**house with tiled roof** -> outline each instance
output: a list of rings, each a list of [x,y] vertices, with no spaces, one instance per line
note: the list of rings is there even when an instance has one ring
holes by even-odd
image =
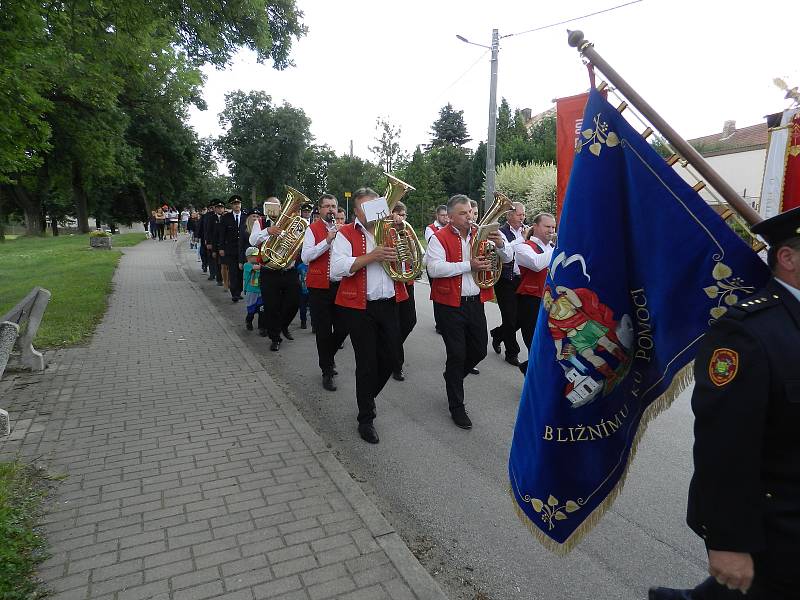
[[[725,121],[721,132],[687,140],[733,188],[755,208],[758,204],[764,170],[768,138],[768,126],[766,121],[755,125],[737,129],[735,121]],[[676,164],[677,171],[692,185],[697,181]],[[701,194],[711,205],[720,202],[704,189]]]

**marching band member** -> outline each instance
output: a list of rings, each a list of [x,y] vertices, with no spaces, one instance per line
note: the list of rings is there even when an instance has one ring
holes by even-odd
[[[433,223],[427,225],[424,231],[424,237],[426,244],[427,244],[431,236],[448,224],[449,220],[446,205],[442,204],[437,207],[436,212],[436,217]]]
[[[450,198],[447,205],[450,221],[448,226],[438,231],[430,240],[427,251],[427,267],[431,278],[431,298],[434,304],[434,314],[442,333],[447,355],[444,375],[449,408],[454,424],[463,429],[471,429],[472,423],[465,409],[463,380],[487,354],[488,336],[483,302],[494,298],[493,289],[482,289],[475,283],[472,271],[484,271],[491,268],[490,261],[482,257],[471,257],[471,242],[478,229],[473,224],[473,210],[468,196],[459,194]],[[499,254],[505,259],[509,251],[502,236],[494,231],[489,237],[497,246]]]
[[[294,260],[288,266],[280,270],[276,270],[265,268],[261,270],[260,283],[267,320],[267,333],[271,341],[270,351],[278,351],[282,340],[281,334],[288,340],[294,339],[288,328],[297,313],[299,306],[299,280]],[[254,222],[249,238],[250,245],[259,247],[273,235],[279,235],[282,230],[279,226],[272,225],[266,226],[266,222],[259,221]],[[276,198],[269,198],[267,202],[273,201],[278,202]]]
[[[337,199],[332,195],[323,193],[318,203],[319,219],[306,228],[301,254],[302,261],[308,265],[306,284],[309,290],[309,298],[323,387],[329,391],[336,391],[334,377],[336,373],[334,359],[336,353],[346,336],[346,331],[342,325],[341,319],[335,319],[335,302],[341,278],[332,276],[330,267],[331,257],[330,249],[340,227],[335,221],[337,210]]]
[[[392,374],[393,379],[403,382],[405,378],[403,370],[404,360],[404,350],[403,345],[406,339],[415,326],[417,322],[414,293],[414,280],[405,284],[408,295],[408,299],[400,302],[398,306],[400,323],[400,332],[401,342],[399,352],[399,361]],[[392,215],[396,224],[402,224],[407,219],[407,206],[402,202],[398,200],[392,209]]]
[[[516,291],[516,311],[518,322],[521,328],[523,340],[529,353],[535,329],[549,264],[551,260],[554,247],[552,243],[556,228],[555,218],[549,213],[541,212],[534,217],[533,224],[527,233],[527,239],[522,243],[514,245],[515,260],[520,272],[520,281]],[[518,366],[523,375],[527,373],[528,359]]]
[[[342,227],[334,238],[331,251],[331,278],[341,278],[336,298],[336,304],[344,314],[354,349],[356,368],[356,397],[358,405],[358,431],[363,440],[373,444],[379,443],[379,437],[373,425],[375,417],[375,399],[386,384],[399,359],[400,335],[398,308],[397,303],[407,299],[406,285],[392,281],[380,264],[387,260],[397,260],[396,249],[375,245],[374,238],[375,222],[366,222],[363,204],[378,197],[370,188],[361,188],[354,193],[356,221]]]
[[[520,326],[518,307],[517,289],[520,282],[520,268],[513,258],[503,265],[502,273],[495,286],[495,293],[502,320],[501,324],[490,331],[494,351],[499,354],[501,350],[501,344],[505,344],[505,362],[515,366],[519,365],[518,355],[520,350],[517,340],[516,333]],[[525,228],[524,224],[525,214],[525,206],[519,202],[512,202],[512,210],[505,214],[507,222],[499,230],[504,236],[510,245],[525,241]]]

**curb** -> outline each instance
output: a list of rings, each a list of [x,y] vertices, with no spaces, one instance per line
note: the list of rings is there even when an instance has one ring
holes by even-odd
[[[354,509],[378,544],[386,553],[392,563],[417,597],[423,600],[448,600],[438,584],[419,562],[396,531],[330,451],[322,439],[308,423],[267,372],[242,338],[230,328],[230,324],[219,312],[200,287],[187,274],[189,269],[177,253],[178,247],[186,242],[180,241],[171,247],[176,267],[184,281],[198,293],[204,303],[211,309],[208,313],[220,325],[231,344],[262,384],[270,396],[283,411],[304,442],[317,457],[324,470]]]

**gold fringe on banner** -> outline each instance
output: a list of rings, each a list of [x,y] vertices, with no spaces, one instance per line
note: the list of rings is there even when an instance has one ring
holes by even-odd
[[[623,489],[631,463],[635,457],[639,443],[650,422],[669,407],[678,395],[684,391],[693,380],[693,372],[694,360],[690,362],[678,371],[667,389],[645,409],[635,434],[624,470],[619,480],[611,491],[606,497],[579,526],[564,543],[559,543],[543,533],[530,519],[520,506],[510,485],[508,490],[518,517],[545,548],[556,555],[565,556],[580,543],[587,534],[597,525],[604,515],[611,507]]]

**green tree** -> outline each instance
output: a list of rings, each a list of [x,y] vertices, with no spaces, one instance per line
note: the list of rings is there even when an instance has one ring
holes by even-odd
[[[431,222],[436,206],[447,202],[447,195],[439,175],[431,161],[429,155],[417,148],[413,154],[411,159],[398,174],[401,179],[417,189],[410,192],[404,201],[408,208],[408,219],[415,228],[420,228]]]
[[[429,150],[426,155],[442,184],[447,197],[457,194],[466,194],[471,187],[472,162],[470,152],[463,148],[451,145],[445,145]]]
[[[428,147],[435,148],[450,145],[460,147],[470,141],[471,142],[463,116],[463,111],[456,111],[450,103],[449,103],[439,110],[439,117],[433,124],[431,128],[432,139]]]
[[[375,145],[368,148],[375,156],[379,165],[388,173],[392,173],[397,168],[399,164],[407,159],[406,154],[401,150],[399,142],[401,131],[400,127],[395,127],[387,120],[379,117],[376,121],[376,129],[377,133]]]
[[[328,145],[310,145],[304,152],[296,179],[300,190],[316,202],[322,194],[328,192],[328,172],[330,165],[337,160],[335,152]],[[341,202],[343,198],[337,198]]]
[[[255,190],[258,195],[275,195],[281,197],[286,184],[297,186],[297,176],[300,171],[302,159],[311,139],[310,120],[301,109],[293,107],[287,103],[274,107],[270,96],[260,90],[247,93],[237,91],[225,95],[226,106],[218,118],[225,131],[217,140],[217,149],[227,162],[235,187],[241,190]]]
[[[383,193],[386,180],[380,167],[356,156],[342,155],[329,164],[327,175],[327,191],[336,196],[340,203],[345,206],[344,192],[353,192],[362,187],[369,187],[376,190],[379,194]],[[349,209],[352,215],[352,202]]]

